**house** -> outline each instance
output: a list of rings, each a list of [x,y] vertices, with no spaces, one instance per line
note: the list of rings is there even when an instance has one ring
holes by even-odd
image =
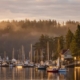
[[[60,54],[61,60],[68,60],[73,59],[73,55],[72,57],[71,52],[68,48],[67,50],[62,50]]]
[[[72,63],[74,59],[72,55],[71,56],[71,52],[68,48],[67,50],[62,50],[60,54],[60,59],[61,63],[66,64]]]

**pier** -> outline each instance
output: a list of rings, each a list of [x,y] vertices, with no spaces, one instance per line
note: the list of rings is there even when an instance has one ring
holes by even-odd
[[[70,63],[64,66],[67,67],[71,68],[78,67],[80,66],[80,61],[75,62],[71,63]]]

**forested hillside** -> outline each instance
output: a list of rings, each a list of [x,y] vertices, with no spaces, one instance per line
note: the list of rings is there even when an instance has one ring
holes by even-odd
[[[65,36],[69,28],[73,33],[77,30],[76,29],[78,24],[80,24],[79,22],[75,21],[68,21],[64,23],[64,21],[62,24],[58,22],[55,20],[43,20],[35,21],[37,20],[32,21],[25,19],[27,20],[15,21],[16,20],[10,21],[4,21],[0,22],[0,54],[3,55],[4,51],[6,51],[6,55],[10,54],[11,57],[12,49],[13,48],[15,48],[15,54],[16,54],[20,53],[18,52],[22,45],[24,46],[26,55],[27,55],[30,49],[30,44],[32,43],[34,44],[42,34],[55,37],[57,36],[61,36],[61,35]]]

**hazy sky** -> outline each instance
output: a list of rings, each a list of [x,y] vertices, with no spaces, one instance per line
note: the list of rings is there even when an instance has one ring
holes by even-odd
[[[80,21],[80,0],[0,0],[0,20],[5,20],[9,19],[10,20],[15,19],[19,20],[21,19],[25,19],[27,18],[31,20],[36,19],[36,20],[43,19],[55,19],[59,21],[74,20]]]

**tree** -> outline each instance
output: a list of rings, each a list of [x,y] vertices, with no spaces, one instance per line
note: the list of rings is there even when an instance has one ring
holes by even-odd
[[[69,49],[70,47],[70,43],[71,43],[73,38],[73,34],[69,28],[66,36],[66,48]]]
[[[80,25],[78,25],[78,26],[73,39],[71,43],[70,48],[74,56],[79,56],[80,54]]]
[[[51,60],[53,56],[51,55],[58,56],[56,55],[55,55],[57,51],[57,47],[58,37],[50,37],[46,35],[41,35],[39,39],[39,41],[34,44],[34,49],[38,51],[38,56],[40,56],[41,55],[40,50],[44,51],[43,52],[43,56],[44,56],[43,60],[47,60],[47,42],[49,42],[49,46],[48,44],[49,50],[49,57]],[[63,42],[63,37],[62,36],[58,38],[60,38],[60,49],[64,48],[63,47],[62,43],[63,44],[62,40]]]
[[[59,54],[61,50],[64,49],[64,40],[63,36],[61,36],[58,38],[57,47],[57,51]]]

